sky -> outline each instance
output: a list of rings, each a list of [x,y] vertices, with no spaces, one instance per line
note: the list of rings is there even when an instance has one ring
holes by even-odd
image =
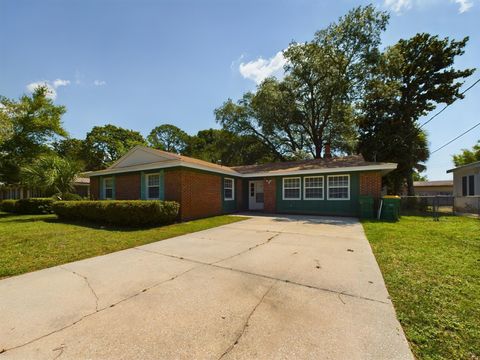
[[[213,111],[229,98],[238,100],[244,92],[254,90],[258,82],[270,75],[281,76],[285,61],[281,53],[291,41],[310,41],[316,31],[325,27],[356,6],[373,3],[377,8],[391,12],[390,23],[382,38],[384,47],[422,31],[458,39],[470,37],[465,53],[454,65],[459,68],[480,67],[480,0],[375,0],[369,1],[273,0],[166,0],[0,0],[0,95],[15,98],[30,92],[39,84],[47,84],[56,104],[66,105],[67,111],[63,118],[64,126],[72,137],[83,138],[93,126],[111,124],[139,131],[145,136],[156,126],[166,123],[174,124],[190,134],[211,127],[218,128]],[[466,98],[453,104],[426,126],[430,147],[432,151],[480,121],[480,84],[466,93]],[[480,137],[478,128],[433,155],[427,163],[427,175],[430,180],[448,179],[452,176],[445,171],[453,167],[451,155],[473,146]],[[480,77],[480,70],[465,81],[464,89]]]

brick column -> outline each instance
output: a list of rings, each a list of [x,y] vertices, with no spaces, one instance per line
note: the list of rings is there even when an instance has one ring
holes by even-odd
[[[365,172],[360,174],[360,195],[369,195],[376,199],[381,198],[382,182],[382,177],[380,172]]]
[[[277,212],[276,211],[276,179],[272,177],[268,178],[264,178],[264,212],[273,213]]]

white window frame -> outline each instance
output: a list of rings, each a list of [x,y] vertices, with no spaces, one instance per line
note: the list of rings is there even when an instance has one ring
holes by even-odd
[[[327,200],[336,201],[349,201],[350,199],[351,183],[349,174],[337,174],[335,175],[328,175],[327,178]],[[347,196],[348,194],[347,198],[330,198],[330,193],[329,191],[330,187],[329,183],[329,179],[335,177],[345,177],[345,175],[348,179],[348,185],[347,190],[348,188]],[[336,188],[338,187],[333,187]],[[341,187],[344,188],[346,187]]]
[[[114,190],[113,177],[107,177],[103,179],[103,198],[106,200],[113,200],[114,198]],[[107,193],[107,186],[106,185],[107,180],[111,180],[112,184],[112,186],[108,188],[112,190],[112,197],[107,197],[106,191]]]
[[[235,179],[225,177],[223,180],[223,196],[225,201],[231,201],[235,200]],[[226,185],[225,187],[225,182],[227,181],[231,181],[232,198],[227,198],[225,195],[225,189],[227,189]]]
[[[307,176],[303,178],[303,199],[306,200],[323,200],[324,198],[324,176]],[[307,186],[306,185],[306,179],[310,179],[313,178],[317,178],[321,179],[321,197],[317,198],[307,198],[306,193]],[[309,187],[309,189],[316,189],[319,187]]]
[[[296,201],[301,200],[302,188],[301,190],[302,184],[301,177],[286,177],[282,178],[282,200],[292,201]],[[286,198],[285,195],[285,189],[286,191],[285,184],[285,180],[290,180],[293,179],[298,179],[299,188],[298,186],[299,192],[299,197],[297,198]],[[294,188],[290,187],[287,189],[297,189],[296,187]]]
[[[150,174],[145,174],[145,196],[147,200],[160,200],[160,188],[161,174],[159,173],[148,173]],[[149,188],[152,187],[158,187],[156,186],[149,186],[149,177],[151,176],[158,176],[159,178],[159,182],[158,186],[159,190],[159,196],[155,198],[151,197],[149,197]]]

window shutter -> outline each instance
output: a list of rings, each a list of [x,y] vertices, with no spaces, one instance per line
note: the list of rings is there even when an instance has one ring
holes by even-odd
[[[141,172],[141,183],[140,196],[142,200],[145,200],[146,198],[146,186],[145,181],[146,178],[144,172]]]

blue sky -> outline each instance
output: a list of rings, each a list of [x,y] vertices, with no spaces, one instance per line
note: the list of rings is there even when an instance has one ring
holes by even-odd
[[[0,95],[15,98],[28,91],[37,83],[47,81],[56,95],[55,102],[66,106],[68,111],[64,118],[65,127],[73,137],[83,138],[93,126],[110,123],[139,131],[145,136],[154,127],[163,123],[173,123],[191,134],[203,129],[216,126],[213,110],[229,98],[237,99],[246,91],[254,89],[257,81],[268,75],[278,74],[283,60],[279,52],[291,42],[311,40],[315,31],[324,27],[355,6],[369,4],[363,1],[277,0],[207,0],[203,1],[91,0],[0,0]],[[418,32],[426,32],[459,39],[467,35],[471,37],[465,54],[457,63],[458,67],[480,67],[480,0],[373,0],[376,7],[392,11],[390,24],[382,39],[386,47],[401,38],[407,38]],[[466,100],[457,102],[426,126],[432,151],[479,121],[480,105],[480,84],[466,94]],[[451,155],[463,148],[472,146],[480,136],[479,128],[432,156],[428,163],[427,175],[431,180],[450,178],[444,171],[452,166]],[[479,71],[467,80],[466,87],[480,76]]]

